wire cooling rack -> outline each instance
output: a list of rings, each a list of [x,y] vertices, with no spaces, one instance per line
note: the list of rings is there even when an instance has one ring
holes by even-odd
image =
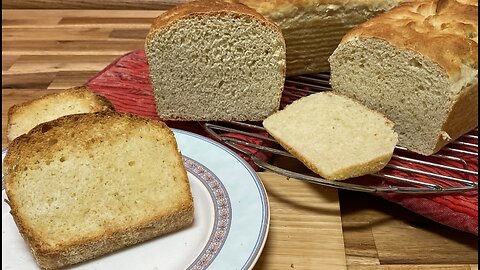
[[[265,130],[260,123],[232,122],[208,122],[203,125],[207,132],[225,145],[247,156],[254,163],[261,168],[292,178],[335,188],[372,193],[454,193],[478,190],[478,128],[463,136],[448,145],[436,154],[428,157],[413,153],[402,147],[397,146],[391,161],[384,169],[377,173],[366,177],[351,179],[347,181],[333,181],[324,179],[316,175],[303,173],[280,167],[272,162],[278,156],[288,159],[295,159],[292,155],[283,149]],[[282,98],[281,108],[297,99],[321,91],[330,91],[329,74],[314,74],[316,75],[299,76],[287,78]],[[273,157],[268,159],[258,158],[259,151],[265,157]]]

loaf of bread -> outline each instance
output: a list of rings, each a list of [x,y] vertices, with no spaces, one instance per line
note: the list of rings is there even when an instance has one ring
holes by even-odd
[[[17,138],[10,144],[4,163],[4,185],[12,216],[21,234],[28,243],[39,266],[46,269],[54,269],[88,260],[137,243],[177,230],[191,224],[193,220],[193,203],[186,172],[173,134],[167,126],[161,122],[114,112],[93,113],[69,115],[37,126],[28,133]]]
[[[397,135],[393,130],[393,123],[378,112],[373,111],[353,100],[346,97],[333,94],[329,92],[322,92],[298,99],[283,110],[267,118],[262,122],[267,131],[289,152],[313,171],[326,179],[333,180],[340,180],[377,172],[386,166],[392,156],[397,140]]]
[[[58,93],[47,95],[37,99],[13,106],[8,111],[7,136],[9,142],[21,135],[26,133],[38,124],[52,120],[70,114],[99,112],[109,110],[114,110],[113,106],[107,99],[92,92],[86,87],[75,87]]]
[[[222,120],[227,121],[262,120],[279,109],[285,74],[285,43],[280,29],[272,22],[253,10],[243,5],[226,3],[221,1],[194,1],[175,7],[156,18],[146,39],[146,53],[158,114],[164,120]]]
[[[384,114],[396,124],[396,130],[399,135],[399,144],[415,152],[425,155],[434,154],[446,144],[474,128],[478,125],[478,0],[436,0],[406,3],[359,26],[346,35],[330,59],[331,67],[331,85],[336,92],[355,98],[371,108]]]
[[[347,32],[355,26],[408,0],[283,0],[269,1],[249,0],[225,0],[229,2],[242,3],[253,8],[266,17],[274,21],[282,30],[285,39],[287,51],[287,76],[293,75],[326,72],[330,69],[328,58],[333,52]]]

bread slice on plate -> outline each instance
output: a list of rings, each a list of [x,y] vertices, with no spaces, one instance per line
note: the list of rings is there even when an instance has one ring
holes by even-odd
[[[193,223],[193,202],[188,179],[174,136],[170,129],[161,122],[113,112],[102,113],[69,115],[37,126],[27,134],[18,137],[10,145],[4,164],[4,182],[7,199],[12,215],[20,233],[27,242],[39,266],[48,269],[54,269],[88,260],[185,227]]]
[[[285,74],[285,44],[281,31],[275,24],[252,9],[240,4],[233,4],[220,1],[193,1],[178,6],[156,18],[146,39],[146,52],[152,85],[159,116],[167,120],[221,120],[225,121],[262,120],[279,109]]]
[[[478,126],[478,0],[437,0],[433,1],[417,1],[403,4],[359,26],[347,34],[330,58],[331,70],[331,81],[334,91],[358,100],[367,106],[384,114],[395,123],[396,131],[399,135],[399,145],[422,155],[430,155],[439,151],[442,147]]]
[[[90,113],[109,110],[114,110],[113,106],[107,99],[92,92],[86,87],[75,87],[58,93],[47,95],[37,99],[13,106],[8,110],[7,138],[10,141],[21,135],[26,133],[38,124],[52,120],[66,115],[80,113]]]
[[[383,168],[391,159],[397,140],[397,135],[393,130],[393,123],[381,114],[371,110],[349,98],[328,92],[322,92],[299,99],[281,111],[267,118],[262,122],[267,131],[288,151],[313,171],[326,179],[333,180],[340,180],[377,172]]]

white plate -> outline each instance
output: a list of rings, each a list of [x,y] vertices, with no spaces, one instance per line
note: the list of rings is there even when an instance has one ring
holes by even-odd
[[[224,146],[207,138],[191,133],[179,130],[174,130],[179,148],[183,155],[194,199],[195,215],[194,225],[186,229],[140,244],[127,248],[106,256],[71,267],[71,269],[187,269],[251,269],[257,260],[265,243],[269,225],[269,208],[265,190],[257,175],[243,159]],[[2,269],[39,269],[34,260],[26,244],[20,235],[9,212],[9,207],[4,201],[6,196],[3,190],[2,195]],[[2,150],[2,164],[6,153]]]

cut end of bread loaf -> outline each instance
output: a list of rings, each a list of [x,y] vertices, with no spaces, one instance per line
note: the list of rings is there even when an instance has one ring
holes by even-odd
[[[81,113],[91,113],[110,110],[114,110],[113,106],[107,99],[92,92],[86,87],[75,87],[58,93],[47,95],[37,99],[11,107],[8,112],[7,137],[10,142],[17,137],[30,131],[32,128],[41,123],[53,120],[62,116]]]
[[[278,110],[285,76],[285,43],[280,29],[252,9],[242,5],[224,3],[220,1],[195,1],[181,5],[157,18],[152,27],[146,41],[146,52],[158,114],[162,119],[175,120],[220,120],[225,121],[262,120]]]
[[[383,113],[394,122],[399,136],[399,144],[415,152],[425,155],[434,154],[449,142],[456,139],[478,125],[478,0],[442,0],[440,1],[415,1],[401,5],[360,25],[348,33],[330,58],[332,87],[335,91],[356,99],[373,109]]]
[[[173,134],[167,126],[160,122],[118,113],[106,113],[70,115],[39,125],[27,134],[19,137],[11,143],[4,163],[5,175],[5,188],[12,214],[20,232],[27,241],[39,265],[48,269],[57,268],[91,259],[134,244],[186,227],[193,222],[193,203],[188,178]]]
[[[397,135],[393,130],[393,123],[382,115],[346,97],[333,94],[329,92],[322,92],[299,99],[281,111],[267,118],[263,123],[267,131],[288,151],[313,171],[326,179],[333,180],[341,180],[377,172],[383,168],[391,159],[397,140]]]
[[[373,38],[356,38],[340,45],[330,59],[331,69],[331,83],[334,91],[358,100],[370,108],[383,113],[396,124],[395,129],[399,136],[399,145],[403,146],[412,151],[425,155],[433,154],[446,144],[474,128],[478,123],[478,71],[468,67],[463,67],[464,79],[454,83],[440,66],[422,55],[411,50],[398,48],[386,41]]]

